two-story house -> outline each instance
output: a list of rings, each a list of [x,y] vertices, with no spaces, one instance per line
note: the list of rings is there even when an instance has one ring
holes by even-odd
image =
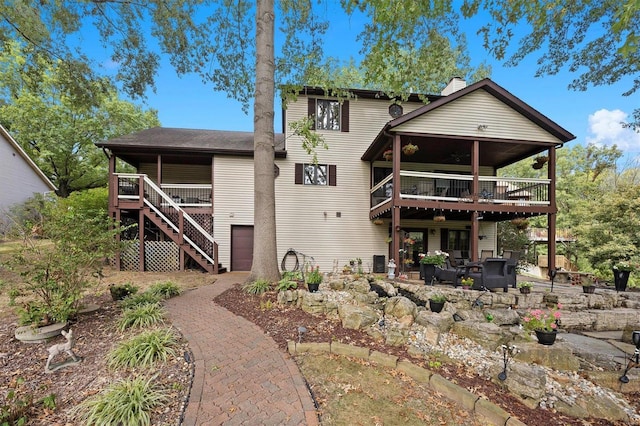
[[[497,222],[543,215],[548,215],[550,268],[555,258],[555,150],[576,137],[489,79],[467,86],[461,79],[453,79],[440,96],[430,96],[426,105],[415,96],[399,105],[376,91],[352,90],[349,100],[339,100],[316,88],[305,88],[283,113],[283,134],[276,135],[276,214],[278,259],[282,259],[290,248],[313,258],[323,271],[340,269],[352,259],[363,259],[363,269],[381,272],[391,257],[400,265],[405,258],[417,262],[419,252],[438,250],[460,250],[463,256],[475,261],[483,250],[496,251]],[[191,261],[214,273],[223,269],[246,270],[251,268],[253,233],[253,134],[240,132],[154,128],[97,144],[110,153],[110,213],[115,219],[139,225],[134,235],[123,236],[145,242],[117,260],[121,266],[143,270],[186,267]],[[306,116],[314,117],[315,126],[330,148],[318,150],[316,165],[302,146],[302,140],[291,131],[288,124]],[[500,168],[535,155],[546,159],[538,164],[548,171],[544,179],[528,179],[497,176]],[[122,174],[116,170],[116,156],[135,167],[137,174]]]

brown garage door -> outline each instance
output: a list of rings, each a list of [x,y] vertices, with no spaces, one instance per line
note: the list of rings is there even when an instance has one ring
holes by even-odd
[[[253,244],[253,226],[231,226],[231,271],[250,271],[252,266]]]

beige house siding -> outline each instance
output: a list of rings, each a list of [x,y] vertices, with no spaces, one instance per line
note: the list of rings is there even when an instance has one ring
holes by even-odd
[[[351,259],[362,258],[365,271],[372,267],[373,255],[384,255],[388,262],[388,246],[385,240],[389,234],[388,225],[378,226],[369,221],[370,197],[370,164],[359,159],[385,124],[390,119],[387,102],[365,99],[351,99],[349,103],[349,132],[319,131],[329,146],[329,150],[319,149],[318,154],[318,164],[337,165],[337,186],[320,186],[295,184],[295,163],[310,163],[312,158],[302,149],[300,138],[287,134],[287,159],[276,161],[280,169],[280,176],[276,179],[278,243],[278,258],[281,259],[289,248],[293,248],[313,258],[324,272],[332,271],[335,263],[339,269]],[[307,115],[307,96],[301,96],[296,102],[290,105],[286,113],[287,121],[293,121]],[[404,104],[405,113],[417,108],[422,104]]]
[[[445,134],[472,137],[498,138],[512,140],[532,140],[544,142],[559,143],[561,141],[506,105],[484,90],[480,89],[433,110],[391,130],[397,132],[422,132],[434,134]],[[487,126],[485,130],[478,130],[479,125]]]
[[[253,158],[247,157],[216,156],[214,160],[214,238],[218,244],[219,262],[227,268],[231,267],[231,225],[254,225],[253,216],[254,203],[253,164]]]

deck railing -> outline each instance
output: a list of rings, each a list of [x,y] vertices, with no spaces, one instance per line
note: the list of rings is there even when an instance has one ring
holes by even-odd
[[[215,266],[215,252],[217,244],[211,235],[187,213],[183,209],[172,197],[166,193],[145,175],[135,174],[115,174],[117,180],[118,200],[139,201],[141,196],[140,188],[141,182],[143,187],[142,197],[144,204],[152,210],[189,244],[208,261]],[[178,185],[182,187],[189,187],[193,185]],[[176,185],[171,185],[172,189]]]
[[[403,170],[400,174],[400,198],[407,199],[459,202],[471,202],[475,200],[482,203],[529,206],[550,205],[549,192],[550,179],[535,179],[489,176],[479,176],[478,190],[472,193],[473,176],[457,174],[409,171]],[[391,174],[371,189],[371,203],[372,209],[388,200],[392,196],[393,180]]]

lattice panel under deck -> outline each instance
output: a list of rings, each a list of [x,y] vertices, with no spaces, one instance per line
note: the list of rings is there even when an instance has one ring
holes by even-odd
[[[145,241],[145,266],[147,271],[162,272],[176,271],[180,269],[179,260],[179,248],[173,241]]]

